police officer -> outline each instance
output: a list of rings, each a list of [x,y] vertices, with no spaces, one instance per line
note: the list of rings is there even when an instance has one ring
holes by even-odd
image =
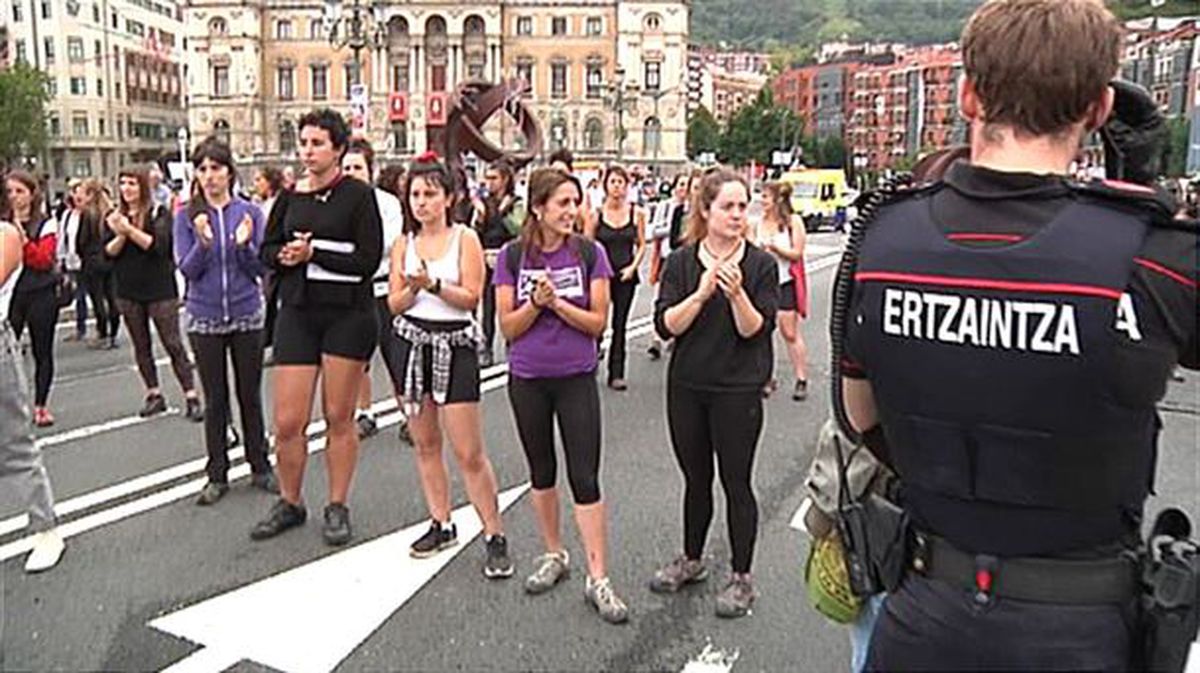
[[[858,255],[841,338],[844,416],[903,482],[897,498],[910,518],[915,542],[873,634],[868,670],[1064,669],[1123,670],[1136,666],[1136,583],[1129,551],[1138,545],[1143,505],[1153,483],[1159,421],[1155,410],[1174,365],[1200,367],[1197,333],[1197,233],[1193,225],[1175,222],[1150,189],[1130,184],[1075,184],[1065,176],[1084,138],[1108,120],[1116,94],[1109,81],[1118,73],[1122,28],[1100,2],[1092,0],[990,0],[973,15],[962,36],[965,77],[959,93],[960,112],[970,124],[971,157],[950,166],[942,182],[898,195],[880,208],[851,250]]]

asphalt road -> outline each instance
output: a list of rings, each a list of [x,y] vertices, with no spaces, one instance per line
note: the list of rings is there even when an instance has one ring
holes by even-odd
[[[443,568],[414,564],[403,551],[414,532],[427,518],[410,448],[399,444],[392,425],[364,444],[350,504],[357,544],[349,552],[327,548],[320,539],[320,509],[324,504],[325,472],[316,440],[305,487],[310,523],[267,543],[251,543],[247,531],[271,504],[270,496],[249,490],[244,479],[213,509],[191,504],[203,481],[202,431],[175,414],[143,422],[135,417],[143,395],[128,349],[95,353],[78,344],[61,344],[52,403],[60,424],[40,433],[70,545],[61,566],[46,574],[26,577],[21,568],[23,536],[11,494],[0,494],[0,575],[3,597],[2,670],[159,670],[181,662],[179,670],[271,670],[270,662],[303,651],[295,670],[478,671],[681,670],[707,649],[739,671],[846,670],[849,651],[846,632],[827,623],[808,607],[801,580],[806,543],[788,524],[802,497],[801,487],[817,430],[828,414],[827,301],[839,239],[831,233],[813,236],[810,263],[813,312],[803,331],[810,344],[810,399],[796,404],[782,391],[767,402],[768,415],[754,478],[760,506],[760,530],[754,570],[761,595],[750,618],[722,621],[713,616],[713,598],[729,568],[721,489],[706,556],[714,575],[707,584],[666,599],[644,588],[653,570],[681,549],[682,482],[667,440],[664,406],[665,361],[648,360],[646,329],[631,340],[627,393],[602,390],[605,441],[601,484],[610,514],[610,577],[632,609],[628,625],[604,625],[583,602],[581,562],[571,580],[545,596],[526,597],[520,583],[541,548],[528,498],[518,497],[504,517],[518,573],[512,581],[488,582],[480,574],[484,546],[478,538],[445,555]],[[1176,501],[1200,515],[1196,374],[1171,386],[1154,507]],[[485,438],[502,490],[522,486],[529,478],[500,375],[488,379],[483,405]],[[584,557],[571,518],[563,515],[564,532],[574,560]],[[174,408],[182,403],[178,388],[165,365],[159,373]],[[640,288],[633,323],[649,312],[650,292]],[[786,391],[791,382],[783,348],[776,347],[777,366]],[[386,397],[382,367],[373,368],[377,400]],[[454,478],[454,504],[466,504],[461,480]],[[455,513],[461,527],[471,516]]]

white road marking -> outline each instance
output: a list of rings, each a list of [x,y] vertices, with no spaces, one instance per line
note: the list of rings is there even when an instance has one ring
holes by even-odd
[[[80,427],[36,439],[38,446],[43,450],[50,447],[75,441],[86,439],[96,435],[150,422],[160,418],[179,414],[181,410],[173,407],[160,414],[150,417],[142,417],[137,414]]]
[[[207,647],[196,652],[163,670],[163,673],[207,673],[211,671],[225,671],[240,662],[243,658],[240,654],[224,651],[215,648]]]
[[[1189,653],[1188,661],[1185,666],[1185,673],[1200,673],[1200,640],[1192,643]]]
[[[740,655],[740,651],[736,649],[727,651],[716,647],[709,641],[702,652],[694,658],[688,661],[680,673],[729,673]]]
[[[421,521],[398,531],[327,556],[151,621],[150,627],[204,646],[166,671],[218,672],[243,659],[289,673],[326,673],[334,669],[395,612],[422,589],[482,531],[482,522],[469,504],[453,511],[461,543],[429,559],[411,559],[407,548],[428,529],[428,521]],[[504,512],[530,488],[526,483],[499,493],[499,507]]]
[[[124,365],[116,365],[103,368],[58,376],[53,381],[53,388],[58,389],[63,387],[75,385],[105,376],[130,372],[137,372],[138,368],[134,363]],[[154,361],[156,367],[163,367],[170,363],[170,357],[160,357]]]

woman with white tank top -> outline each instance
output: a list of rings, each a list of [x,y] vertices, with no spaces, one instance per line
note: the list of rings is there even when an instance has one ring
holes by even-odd
[[[19,492],[29,517],[29,527],[34,536],[32,550],[25,563],[26,572],[42,572],[58,564],[66,546],[56,527],[55,504],[49,478],[31,431],[32,420],[28,386],[19,345],[8,319],[14,290],[21,272],[23,237],[22,232],[9,222],[0,221],[0,492]]]
[[[763,216],[755,231],[756,244],[774,257],[778,269],[780,288],[777,318],[778,329],[784,341],[795,378],[792,395],[793,401],[801,401],[807,398],[807,348],[801,329],[802,321],[807,315],[807,291],[803,269],[804,250],[806,242],[806,233],[802,221],[793,213],[791,205],[792,187],[783,181],[765,184],[763,191]],[[769,395],[778,385],[778,380],[772,379],[764,393]],[[792,274],[794,264],[799,264],[799,278]]]
[[[405,211],[404,235],[392,247],[388,299],[399,343],[392,376],[407,414],[422,485],[432,520],[429,531],[412,545],[410,554],[423,559],[457,543],[456,526],[450,521],[451,505],[448,476],[442,454],[443,432],[449,436],[472,504],[483,522],[488,554],[482,570],[487,578],[507,578],[513,574],[498,504],[496,477],[483,447],[479,407],[480,387],[477,347],[480,335],[473,316],[483,290],[484,260],[482,245],[476,233],[468,227],[451,224],[450,212],[454,205],[455,182],[448,168],[430,153],[419,158],[410,169],[403,196]]]

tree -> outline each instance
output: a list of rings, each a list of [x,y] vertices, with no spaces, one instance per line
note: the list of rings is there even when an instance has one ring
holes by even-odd
[[[1177,118],[1168,120],[1168,133],[1164,157],[1165,177],[1180,177],[1186,175],[1186,166],[1189,144],[1190,124],[1184,119]]]
[[[706,152],[717,152],[720,146],[722,131],[721,126],[706,107],[700,106],[693,114],[688,123],[687,136],[687,152],[690,157],[695,158]]]
[[[769,163],[773,149],[787,149],[796,130],[804,124],[789,108],[775,105],[770,89],[763,87],[753,103],[739,110],[728,123],[720,144],[720,155],[723,162],[733,165],[744,165],[753,160],[760,163]]]
[[[45,107],[49,99],[47,76],[23,62],[19,62],[0,73],[0,160],[6,168],[22,162],[26,157],[39,155],[45,149],[47,138]]]

